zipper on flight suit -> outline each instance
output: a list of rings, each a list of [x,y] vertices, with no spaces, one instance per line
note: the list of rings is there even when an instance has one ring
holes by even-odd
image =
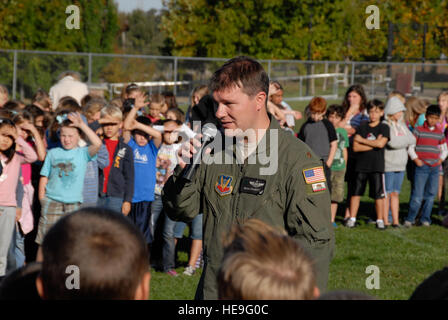
[[[236,190],[236,197],[232,206],[232,211],[235,212],[235,218],[238,224],[242,224],[243,220],[244,222],[244,217],[240,216],[238,207],[239,203],[240,196],[239,187],[241,180],[245,175],[246,170],[247,166],[247,162],[248,158],[246,158],[243,164],[239,166],[239,170],[238,183],[234,185],[236,186],[234,187],[238,186],[238,190]]]

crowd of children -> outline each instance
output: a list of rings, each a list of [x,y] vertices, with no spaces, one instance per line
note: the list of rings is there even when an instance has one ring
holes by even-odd
[[[177,163],[176,153],[182,139],[196,135],[186,123],[183,111],[178,108],[172,93],[147,95],[138,85],[132,84],[125,87],[121,98],[108,102],[103,98],[88,94],[75,98],[63,94],[61,82],[76,81],[73,73],[66,73],[52,90],[50,95],[40,89],[33,97],[31,104],[27,105],[19,101],[9,99],[7,88],[0,85],[0,277],[24,264],[35,260],[38,248],[53,225],[62,217],[81,208],[92,207],[102,207],[124,214],[141,231],[149,250],[154,241],[158,226],[164,230],[159,243],[163,248],[163,269],[167,274],[176,276],[176,236],[182,238],[185,225],[171,220],[163,214],[161,194],[164,184],[172,173]],[[194,224],[192,235],[194,252],[184,274],[192,275],[200,264],[200,255],[202,247],[202,219],[198,219]],[[57,91],[57,106],[52,102]]]
[[[385,104],[376,98],[368,102],[362,85],[353,85],[347,91],[342,105],[332,105],[327,109],[325,100],[320,97],[313,98],[307,108],[308,119],[302,126],[297,136],[310,146],[313,151],[322,159],[329,188],[331,192],[333,226],[337,227],[335,220],[338,204],[343,202],[345,190],[344,180],[347,181],[346,211],[344,217],[345,226],[351,228],[355,227],[361,198],[369,181],[369,196],[375,200],[376,222],[377,229],[385,230],[389,225],[396,228],[401,226],[410,227],[416,224],[416,218],[419,214],[419,225],[430,226],[434,200],[438,195],[439,205],[439,214],[444,215],[444,203],[446,188],[444,182],[448,165],[446,159],[448,154],[446,140],[448,134],[446,112],[448,105],[448,91],[444,91],[438,96],[436,105],[416,97],[407,98],[399,92],[395,91],[390,94]],[[411,191],[408,214],[400,225],[399,216],[399,196],[406,172],[411,184]],[[318,132],[312,128],[319,128]]]
[[[183,139],[194,136],[193,120],[213,121],[213,101],[206,86],[200,86],[193,91],[189,109],[186,114],[179,108],[172,94],[154,94],[150,97],[137,85],[131,84],[124,88],[121,98],[109,101],[89,94],[75,98],[60,93],[55,106],[51,97],[44,90],[38,90],[29,105],[9,98],[6,87],[0,87],[0,275],[35,260],[37,248],[31,249],[34,242],[41,246],[46,234],[57,221],[70,212],[87,207],[101,207],[122,213],[140,230],[149,250],[159,235],[161,248],[161,269],[169,275],[176,276],[176,242],[183,236],[185,223],[173,221],[164,214],[161,196],[163,187],[177,164],[177,152]],[[331,195],[331,217],[334,227],[338,205],[344,202],[346,180],[347,190],[344,224],[350,228],[355,227],[361,198],[369,181],[370,196],[375,200],[376,227],[383,230],[389,225],[399,228],[399,197],[405,173],[411,182],[411,192],[408,215],[402,220],[404,227],[414,226],[417,216],[422,226],[430,226],[434,199],[438,196],[440,213],[447,193],[448,168],[446,139],[448,92],[441,92],[435,105],[415,97],[406,98],[398,92],[392,92],[385,104],[376,98],[368,102],[362,85],[354,85],[348,89],[341,105],[330,105],[320,96],[311,100],[305,113],[307,118],[297,134],[322,160],[326,178]],[[268,108],[284,129],[293,133],[295,122],[303,116],[300,112],[294,111],[283,101],[283,88],[277,81],[270,84]],[[190,226],[192,242],[190,256],[184,274],[192,276],[201,264],[202,236],[202,214],[198,214]]]

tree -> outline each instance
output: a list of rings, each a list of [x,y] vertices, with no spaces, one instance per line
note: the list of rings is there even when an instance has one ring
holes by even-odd
[[[118,28],[117,9],[113,0],[54,0],[50,1],[42,0],[5,0],[0,3],[0,48],[7,49],[16,49],[62,51],[91,52],[111,52]],[[19,83],[26,95],[30,96],[37,88],[41,87],[47,90],[60,72],[69,69],[80,71],[86,79],[88,63],[87,57],[45,55],[29,55],[19,54],[19,60],[20,72],[18,73]],[[66,7],[73,4],[77,5],[80,9],[80,29],[66,29],[66,20],[69,16],[65,13]],[[6,74],[0,70],[0,81],[7,81],[12,77],[8,69]],[[0,65],[13,63],[9,59],[0,61]],[[102,64],[97,62],[96,67],[100,68]]]

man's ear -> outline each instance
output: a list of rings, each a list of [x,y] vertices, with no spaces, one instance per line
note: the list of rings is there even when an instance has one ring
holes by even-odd
[[[265,108],[266,104],[266,102],[267,96],[265,92],[261,91],[255,96],[255,99],[257,103],[257,111],[261,110],[261,109]]]
[[[134,300],[148,300],[150,295],[150,281],[151,275],[149,271],[143,275],[143,276],[141,280],[136,289],[135,293]]]
[[[35,282],[36,288],[38,293],[42,300],[45,300],[45,296],[43,286],[42,280],[40,275],[36,278]]]

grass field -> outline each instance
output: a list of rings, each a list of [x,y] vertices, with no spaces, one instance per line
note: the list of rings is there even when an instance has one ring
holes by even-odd
[[[361,291],[381,299],[408,299],[418,284],[434,272],[448,265],[448,254],[447,250],[448,230],[440,225],[441,219],[437,214],[437,201],[433,209],[433,223],[431,227],[414,227],[410,229],[402,228],[397,229],[389,228],[384,231],[376,230],[375,225],[367,223],[370,218],[376,219],[373,200],[365,196],[361,200],[361,204],[358,215],[358,227],[351,229],[342,226],[342,221],[344,214],[344,204],[339,208],[336,220],[339,226],[335,229],[336,241],[336,247],[335,254],[330,267],[328,290],[345,289]],[[193,299],[200,274],[190,277],[181,275],[173,278],[160,272],[153,271],[151,285],[151,299]],[[366,274],[366,268],[371,265],[376,265],[380,271],[380,290],[374,289],[370,290],[366,288],[366,279],[370,274]],[[407,214],[410,191],[409,181],[405,177],[400,198],[400,217],[401,223]],[[308,101],[290,102],[292,108],[303,112]],[[185,264],[188,258],[185,250],[180,250],[178,257],[180,265]],[[296,121],[295,130],[297,133],[304,120]],[[327,105],[342,102],[328,100]],[[183,266],[176,269],[179,273],[183,272]]]
[[[381,299],[408,299],[417,285],[432,273],[448,265],[447,243],[448,237],[448,229],[444,229],[440,224],[441,219],[437,214],[437,203],[433,210],[433,223],[431,227],[414,227],[409,229],[403,228],[396,229],[390,228],[384,231],[376,230],[375,225],[367,223],[369,219],[374,217],[374,205],[372,200],[364,195],[358,215],[358,227],[351,229],[342,226],[343,208],[341,207],[336,220],[339,226],[335,229],[336,239],[336,248],[334,257],[331,263],[328,290],[345,289],[361,291]],[[181,275],[175,278],[153,270],[151,284],[151,299],[169,300],[174,299],[193,299],[200,274],[198,273],[192,277]],[[378,267],[380,271],[380,289],[367,290],[366,285],[366,279],[371,274],[366,274],[366,269],[370,264]],[[405,178],[400,199],[400,220],[407,215],[410,188],[409,181]],[[187,256],[185,249],[181,249],[178,255],[179,265],[186,264]],[[180,274],[183,270],[183,266],[176,269]]]

